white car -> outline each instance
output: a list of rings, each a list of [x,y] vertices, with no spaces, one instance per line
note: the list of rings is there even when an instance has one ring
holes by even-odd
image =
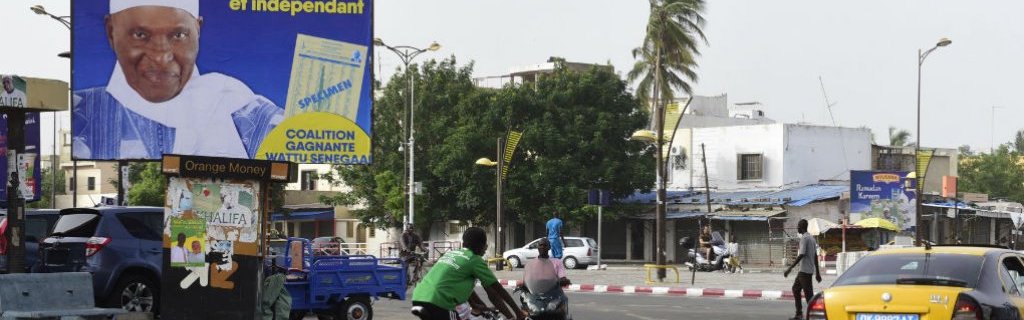
[[[599,249],[595,240],[587,237],[572,237],[566,236],[563,251],[563,265],[568,269],[573,269],[586,266],[597,262],[597,257],[599,253]],[[508,260],[512,267],[517,268],[525,266],[526,260],[536,258],[538,255],[537,245],[541,237],[530,242],[526,245],[522,247],[508,250],[503,253],[503,257]]]

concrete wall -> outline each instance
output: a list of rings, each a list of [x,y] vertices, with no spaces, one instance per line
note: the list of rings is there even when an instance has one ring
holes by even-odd
[[[849,178],[849,170],[866,170],[871,168],[870,132],[866,129],[841,128],[788,124],[764,124],[740,126],[685,129],[677,132],[673,146],[686,149],[688,157],[685,167],[671,167],[669,189],[700,188],[704,186],[704,168],[701,162],[701,143],[705,144],[710,185],[718,190],[773,189],[817,183],[821,180],[843,180]],[[740,181],[737,175],[737,155],[748,153],[763,155],[763,178],[758,180]]]
[[[815,183],[821,180],[849,180],[849,170],[868,170],[871,166],[871,155],[870,130],[859,128],[844,128],[788,124],[785,126],[784,149],[784,172],[783,185],[803,185]]]
[[[693,187],[704,187],[704,174],[701,160],[701,143],[705,144],[708,174],[711,187],[721,190],[771,188],[783,185],[783,125],[779,124],[763,125],[704,128],[693,129],[692,148],[690,154],[692,171],[675,172],[676,176],[672,184],[672,189],[685,189],[690,187],[691,177]],[[764,178],[760,180],[742,181],[737,180],[737,156],[741,153],[757,153],[763,155]]]
[[[314,170],[319,175],[330,173],[333,171],[332,165],[326,164],[299,164],[298,172],[300,181],[295,183],[288,183],[285,190],[301,190],[301,175],[303,171]],[[339,185],[333,185],[325,179],[318,179],[315,191],[334,191],[347,192],[352,189],[343,184]]]

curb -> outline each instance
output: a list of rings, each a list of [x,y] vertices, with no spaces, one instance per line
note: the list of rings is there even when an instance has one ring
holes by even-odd
[[[707,288],[660,287],[636,286],[606,285],[582,284],[572,284],[564,289],[568,292],[608,293],[625,294],[642,294],[675,296],[698,297],[733,298],[768,300],[792,300],[794,295],[790,292],[775,290],[755,290]],[[510,280],[498,279],[499,283],[508,288],[513,288],[520,282],[516,280]]]

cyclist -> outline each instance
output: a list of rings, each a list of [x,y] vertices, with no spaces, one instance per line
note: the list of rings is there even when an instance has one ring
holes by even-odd
[[[495,309],[510,319],[514,317],[521,320],[528,316],[526,312],[519,308],[511,296],[501,285],[482,257],[487,247],[485,231],[478,227],[470,227],[463,233],[462,240],[464,244],[464,249],[450,251],[444,254],[415,288],[412,297],[412,313],[423,320],[438,319],[457,319],[456,306],[468,301],[475,307],[479,306],[480,299],[473,292],[478,279]]]
[[[412,224],[407,224],[405,229],[402,235],[402,248],[403,252],[416,252],[416,249],[424,249],[422,240],[420,236],[415,232],[415,229]]]

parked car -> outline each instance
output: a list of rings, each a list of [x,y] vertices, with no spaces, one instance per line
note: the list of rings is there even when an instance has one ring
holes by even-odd
[[[563,251],[563,265],[568,269],[574,269],[596,263],[599,250],[597,243],[594,239],[586,237],[570,237],[566,236]],[[526,245],[522,247],[505,251],[502,256],[509,261],[512,267],[517,268],[525,266],[526,260],[536,258],[538,255],[537,245],[541,237],[530,242]]]
[[[157,312],[160,300],[159,289],[163,255],[162,238],[164,209],[157,207],[98,207],[64,209],[49,236],[40,243],[40,272],[65,272],[84,271],[92,274],[94,295],[98,304],[109,307],[119,307],[131,311]]]
[[[29,272],[38,261],[39,240],[46,237],[52,229],[56,222],[59,216],[59,210],[51,209],[27,209],[25,212],[25,271]],[[0,273],[7,273],[7,250],[6,237],[7,227],[6,212],[0,212]]]
[[[813,297],[806,314],[809,319],[1019,319],[1024,305],[1024,254],[1003,248],[962,246],[926,246],[895,249],[881,249],[859,260],[847,270],[828,288]]]

